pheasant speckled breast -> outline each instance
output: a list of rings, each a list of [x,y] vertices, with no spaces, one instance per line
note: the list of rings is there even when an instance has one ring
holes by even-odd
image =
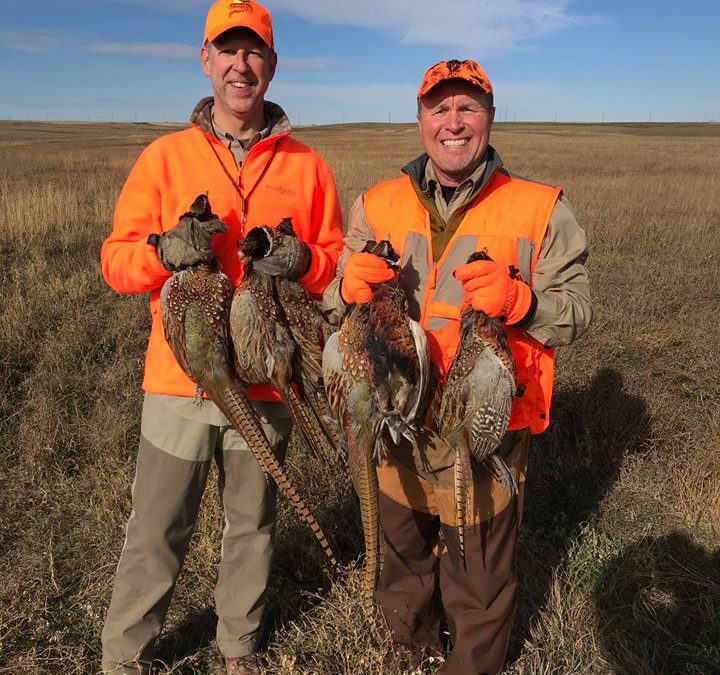
[[[414,435],[425,409],[429,386],[429,357],[425,333],[420,326],[409,318],[407,299],[398,281],[394,280],[373,286],[370,303],[350,305],[338,332],[328,339],[323,354],[323,372],[329,404],[339,421],[346,440],[350,473],[359,498],[365,542],[365,603],[370,608],[381,566],[380,527],[378,517],[378,482],[376,464],[384,454],[387,443],[398,444],[403,437],[415,443]],[[373,243],[368,250],[394,262],[398,259],[388,242]]]
[[[244,263],[244,276],[234,293],[230,313],[230,331],[235,351],[235,365],[238,376],[247,384],[258,384],[271,383],[283,396],[291,385],[295,347],[285,320],[275,298],[274,284],[271,277],[253,270],[251,260],[246,259]]]
[[[216,263],[202,263],[196,267],[180,270],[167,280],[161,291],[162,318],[166,337],[182,369],[202,389],[227,375],[227,366],[230,362],[227,310],[233,294],[233,287],[228,278],[218,270]]]
[[[324,535],[274,454],[264,434],[255,410],[245,396],[243,383],[239,381],[234,371],[228,320],[233,291],[231,282],[220,270],[216,260],[200,263],[175,272],[165,283],[161,291],[161,311],[166,338],[179,364],[200,390],[204,391],[226,416],[232,425],[243,437],[264,472],[276,481],[281,491],[286,495],[302,518],[308,523],[329,559],[334,563],[334,558]],[[213,234],[226,231],[226,226],[211,213],[207,197],[200,195],[185,216],[193,219],[192,226]]]
[[[208,389],[218,380],[228,377],[228,366],[230,362],[227,311],[233,291],[231,282],[220,270],[216,260],[205,263],[200,263],[174,272],[161,288],[161,311],[165,335],[178,362],[186,374],[202,389]],[[181,218],[190,220],[190,235],[203,231],[212,235],[226,231],[226,226],[213,215],[206,195],[199,195]]]
[[[456,517],[461,555],[464,560],[464,533],[469,521],[469,493],[473,484],[472,463],[484,464],[513,492],[517,490],[514,479],[504,461],[495,454],[507,429],[513,397],[516,391],[515,376],[516,370],[502,323],[468,306],[460,315],[460,344],[449,369],[436,416],[436,423],[440,435],[455,450],[455,495]],[[482,258],[483,252],[470,256],[469,262]]]

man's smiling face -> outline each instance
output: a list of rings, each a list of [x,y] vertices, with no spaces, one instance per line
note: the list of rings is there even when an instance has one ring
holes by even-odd
[[[265,93],[274,75],[277,59],[275,52],[271,49],[251,30],[242,28],[227,31],[202,48],[201,61],[204,73],[210,79],[213,89],[215,101],[215,113],[220,123],[220,119],[229,116],[239,120],[249,121],[262,114]]]
[[[418,102],[418,123],[424,147],[432,162],[438,179],[442,185],[456,186],[471,175],[484,159],[494,118],[494,110],[491,97],[479,88],[459,79],[449,79],[430,89]]]

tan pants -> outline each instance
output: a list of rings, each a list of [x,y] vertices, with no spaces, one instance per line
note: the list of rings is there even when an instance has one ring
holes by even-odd
[[[379,469],[380,489],[380,518],[385,540],[384,564],[375,598],[395,641],[415,649],[425,644],[438,647],[438,630],[443,611],[449,625],[452,645],[448,659],[440,671],[445,675],[496,675],[503,670],[515,612],[517,582],[515,568],[516,541],[522,512],[529,437],[526,431],[509,434],[499,451],[518,483],[518,495],[512,498],[505,488],[485,470],[476,472],[472,498],[474,524],[465,529],[465,564],[460,557],[454,511],[452,453],[436,438],[414,450],[406,446],[396,449]]]
[[[231,428],[180,416],[155,397],[145,397],[140,444],[132,496],[133,506],[116,574],[114,588],[102,635],[103,670],[112,673],[147,673],[153,658],[153,645],[161,629],[195,524],[211,461],[215,457],[219,472],[219,490],[225,517],[221,556],[215,591],[216,612],[218,616],[217,641],[220,651],[227,657],[244,656],[254,651],[265,603],[265,594],[273,547],[274,521],[274,490],[270,489],[262,471],[240,435]],[[276,403],[256,403],[266,435],[278,455],[283,457],[292,425],[284,407]]]

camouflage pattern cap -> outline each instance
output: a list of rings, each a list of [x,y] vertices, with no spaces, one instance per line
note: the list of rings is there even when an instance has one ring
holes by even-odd
[[[440,62],[427,69],[416,97],[421,98],[439,83],[447,80],[456,79],[464,80],[490,94],[493,92],[491,83],[484,69],[476,62],[470,59],[461,61],[455,59]]]

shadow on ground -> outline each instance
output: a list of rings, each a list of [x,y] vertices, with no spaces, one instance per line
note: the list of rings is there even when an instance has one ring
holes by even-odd
[[[625,392],[621,374],[609,367],[598,370],[586,389],[559,389],[554,395],[551,427],[547,432],[531,441],[524,518],[519,540],[518,567],[520,594],[516,625],[510,649],[510,662],[518,657],[524,641],[529,638],[532,619],[544,605],[551,587],[552,573],[562,561],[580,526],[596,513],[602,501],[617,481],[624,458],[643,451],[647,443],[651,422],[645,400]]]
[[[710,553],[693,542],[685,533],[675,531],[663,536],[642,540],[628,547],[614,559],[606,564],[605,571],[597,586],[595,597],[600,639],[607,659],[620,675],[720,675],[720,551]]]
[[[321,601],[326,596],[336,573],[307,526],[293,515],[292,519],[284,524],[282,537],[277,540],[268,590],[268,599],[265,617],[267,628],[261,648],[265,647],[275,634]],[[316,512],[331,545],[338,563],[341,568],[358,561],[363,549],[363,536],[357,500],[348,480],[339,478],[332,496],[326,502],[322,511]]]
[[[160,663],[171,664],[179,662],[186,658],[207,647],[215,640],[217,617],[212,607],[201,611],[190,614],[170,632],[163,634],[156,647],[156,658]]]

